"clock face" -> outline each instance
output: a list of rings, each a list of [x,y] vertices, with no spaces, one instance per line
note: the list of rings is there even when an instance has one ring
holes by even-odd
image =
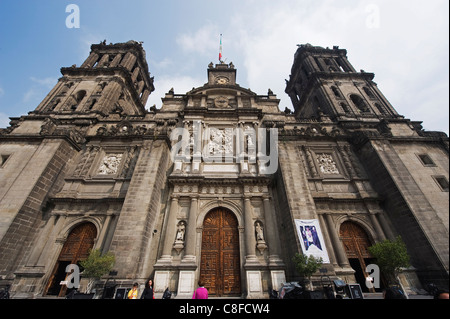
[[[229,83],[229,79],[225,77],[217,77],[215,82],[218,84],[222,84],[221,85]]]

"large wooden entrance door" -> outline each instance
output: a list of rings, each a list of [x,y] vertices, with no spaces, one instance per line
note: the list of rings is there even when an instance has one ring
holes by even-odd
[[[65,296],[67,289],[65,285],[60,285],[60,282],[65,280],[67,275],[65,271],[66,267],[70,264],[77,264],[78,262],[87,258],[89,254],[90,248],[92,250],[97,233],[96,227],[91,223],[83,223],[72,230],[67,239],[61,251],[46,289],[46,295],[56,295],[60,297]]]
[[[225,208],[219,208],[208,213],[205,218],[203,223],[202,244],[200,276],[200,281],[204,282],[205,286],[208,290],[210,295],[215,296],[238,296],[241,294],[240,273],[239,240],[238,222],[234,214]]]
[[[368,275],[365,267],[373,262],[373,257],[367,249],[371,246],[371,242],[367,234],[364,229],[355,223],[351,222],[344,222],[340,228],[340,236],[344,246],[347,257],[349,260],[350,265],[355,271],[355,278],[365,293],[369,291],[365,283],[365,279]]]

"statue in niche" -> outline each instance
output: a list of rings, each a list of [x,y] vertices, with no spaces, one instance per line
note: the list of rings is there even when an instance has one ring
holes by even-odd
[[[256,236],[257,241],[264,241],[264,235],[262,225],[260,222],[256,222],[255,226]]]
[[[245,132],[248,133],[247,138],[247,144],[249,147],[254,146],[253,137],[254,132],[255,134],[254,128],[253,130],[250,126],[246,126],[245,128]]]
[[[180,241],[184,242],[185,228],[185,221],[184,223],[183,221],[178,224],[177,229],[176,241]]]
[[[258,220],[255,224],[255,231],[257,244],[256,247],[260,252],[261,256],[266,248],[267,250],[267,245],[265,241],[264,236],[263,224],[259,221]]]
[[[177,230],[175,242],[173,248],[177,251],[178,255],[184,248],[185,239],[186,223],[185,221],[180,221],[177,226]]]

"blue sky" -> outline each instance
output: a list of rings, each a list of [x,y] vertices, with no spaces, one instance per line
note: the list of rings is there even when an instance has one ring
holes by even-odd
[[[36,1],[14,0],[0,0],[0,128],[8,125],[8,118],[22,115],[35,109],[61,76],[59,68],[75,64],[80,65],[89,54],[91,44],[105,40],[109,43],[125,42],[129,40],[143,41],[151,74],[155,77],[156,90],[150,97],[147,107],[155,104],[159,108],[165,92],[173,87],[179,95],[207,82],[206,73],[208,62],[218,62],[219,33],[223,33],[223,53],[228,62],[233,62],[238,70],[238,84],[261,94],[266,94],[269,87],[281,99],[280,108],[292,107],[284,91],[285,81],[289,76],[297,44],[306,43],[327,47],[337,45],[348,50],[349,61],[357,68],[375,73],[375,82],[399,113],[412,120],[421,121],[426,129],[449,132],[448,116],[449,100],[449,2],[445,0],[296,0],[230,0],[226,1],[204,0],[130,0],[126,1],[108,0],[42,0]],[[80,9],[80,28],[67,28],[65,22],[68,15],[65,7],[75,3]]]

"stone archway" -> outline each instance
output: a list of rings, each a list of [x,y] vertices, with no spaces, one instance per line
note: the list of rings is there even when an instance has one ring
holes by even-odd
[[[67,289],[65,285],[60,286],[60,282],[64,280],[67,275],[65,271],[66,267],[70,264],[76,264],[88,257],[89,251],[93,248],[97,233],[97,229],[93,223],[85,222],[72,229],[67,238],[60,253],[45,290],[45,295],[56,295],[60,297],[65,296]]]
[[[203,224],[200,271],[200,281],[204,282],[206,288],[208,289],[211,296],[239,296],[241,292],[240,265],[239,234],[237,218],[232,211],[222,207],[211,210],[205,217]]]

